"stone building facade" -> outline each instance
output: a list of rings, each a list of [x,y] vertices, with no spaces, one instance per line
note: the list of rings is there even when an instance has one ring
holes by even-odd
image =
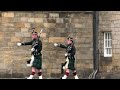
[[[78,74],[80,78],[88,78],[89,74],[92,72],[93,68],[93,16],[91,12],[82,11],[74,12],[76,11],[71,12],[47,11],[1,11],[0,14],[0,77],[3,78],[21,78],[25,77],[29,75],[32,69],[26,66],[26,62],[30,57],[30,46],[23,46],[19,47],[15,44],[18,42],[30,41],[31,39],[31,32],[28,30],[32,27],[36,27],[36,31],[39,31],[40,29],[44,29],[42,34],[41,35],[41,39],[43,43],[43,48],[42,52],[43,56],[43,78],[55,77],[59,77],[61,72],[61,63],[65,61],[64,55],[66,50],[58,48],[55,48],[53,44],[56,42],[65,44],[65,41],[69,34],[70,35],[74,37],[74,38],[77,37],[75,42],[76,50],[77,48],[76,57],[76,67]],[[119,36],[120,26],[119,28],[120,20],[120,12],[114,11],[100,11],[99,14],[99,38],[100,60],[100,72],[104,72],[104,73],[116,71],[117,73],[119,70],[119,63],[120,63],[119,59],[120,57]],[[104,31],[108,31],[112,32],[112,57],[110,58],[104,58]]]
[[[78,73],[81,77],[82,72],[86,71],[87,73],[91,68],[92,70],[92,57],[93,59],[92,51],[93,53],[92,44],[92,16],[91,14],[87,14],[83,12],[49,12],[42,12],[36,11],[38,12],[32,11],[34,12],[26,11],[6,11],[0,13],[0,64],[0,72],[1,77],[24,77],[30,74],[30,68],[26,66],[26,62],[30,57],[30,46],[26,46],[18,47],[16,45],[17,42],[22,42],[31,40],[30,36],[31,34],[32,33],[28,30],[32,27],[36,27],[36,31],[38,31],[43,28],[44,30],[41,36],[41,39],[43,43],[43,48],[42,52],[43,56],[43,77],[52,77],[50,76],[57,77],[61,72],[61,63],[65,61],[64,55],[65,51],[64,49],[56,48],[52,45],[56,42],[65,44],[65,41],[69,34],[70,35],[74,37],[78,36],[75,42],[75,43],[77,50],[76,59],[76,66]]]
[[[100,57],[100,66],[101,78],[108,78],[106,77],[110,78],[109,76],[109,75],[113,76],[111,78],[120,78],[119,74],[120,72],[120,59],[119,61],[120,57],[120,42],[119,44],[120,40],[119,36],[120,34],[119,35],[120,31],[120,12],[118,11],[102,11],[100,12],[99,21],[99,41]],[[104,57],[104,33],[107,32],[111,33],[111,34],[112,43],[111,41],[112,46],[111,44],[112,48],[112,55],[109,57]]]

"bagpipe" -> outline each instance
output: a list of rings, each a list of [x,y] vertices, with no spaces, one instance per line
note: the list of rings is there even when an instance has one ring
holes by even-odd
[[[31,33],[36,33],[34,32],[38,33],[38,37],[40,37],[40,36],[43,31],[43,29],[41,29],[39,33],[34,30],[37,28],[32,28],[27,31],[31,31]]]
[[[61,63],[61,74],[63,74],[64,70],[68,69],[69,60],[67,55],[66,57],[65,55],[66,61],[63,63]]]
[[[27,60],[27,66],[30,67],[32,66],[34,59],[34,54],[33,56],[32,51],[31,54],[31,56],[32,54],[31,59]],[[28,31],[32,31],[32,34],[36,32],[37,33],[35,30],[35,28],[32,28]],[[42,28],[38,34],[38,38],[40,38],[40,36],[43,31],[43,30]],[[30,50],[33,51],[32,49]]]

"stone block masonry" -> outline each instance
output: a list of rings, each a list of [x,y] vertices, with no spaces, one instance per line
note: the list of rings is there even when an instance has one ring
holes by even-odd
[[[31,32],[28,30],[33,27],[37,27],[35,31],[39,31],[40,29],[44,29],[43,33],[41,35],[41,39],[43,43],[43,52],[42,50],[43,58],[43,78],[48,78],[52,75],[53,77],[61,73],[60,68],[61,70],[61,63],[65,61],[64,54],[65,54],[65,50],[63,49],[57,48],[53,45],[55,42],[65,44],[65,41],[69,34],[73,36],[73,37],[77,37],[77,40],[75,41],[75,45],[77,49],[76,60],[76,68],[79,75],[83,74],[84,69],[86,71],[90,69],[92,70],[92,62],[93,57],[92,52],[92,41],[92,15],[90,14],[85,14],[81,12],[43,12],[39,11],[35,12],[19,11],[3,11],[5,12],[1,12],[0,23],[0,73],[0,77],[1,79],[4,75],[4,78],[10,78],[12,75],[12,78],[22,78],[28,76],[31,72],[30,68],[26,66],[26,61],[31,58],[30,57],[30,46],[23,46],[19,47],[16,45],[18,41],[19,42],[30,41],[31,39]]]

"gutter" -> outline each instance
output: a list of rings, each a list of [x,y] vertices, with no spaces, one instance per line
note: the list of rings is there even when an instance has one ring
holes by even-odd
[[[97,74],[99,71],[99,54],[98,41],[99,41],[98,38],[99,26],[98,28],[99,24],[99,12],[97,11],[93,11],[93,72],[89,75],[89,79],[95,79]]]

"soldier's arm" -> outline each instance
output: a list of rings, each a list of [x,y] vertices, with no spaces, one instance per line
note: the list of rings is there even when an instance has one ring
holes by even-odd
[[[58,44],[58,47],[62,48],[66,48],[68,47],[62,44]]]
[[[32,45],[32,41],[28,42],[24,42],[20,44],[24,45]]]

